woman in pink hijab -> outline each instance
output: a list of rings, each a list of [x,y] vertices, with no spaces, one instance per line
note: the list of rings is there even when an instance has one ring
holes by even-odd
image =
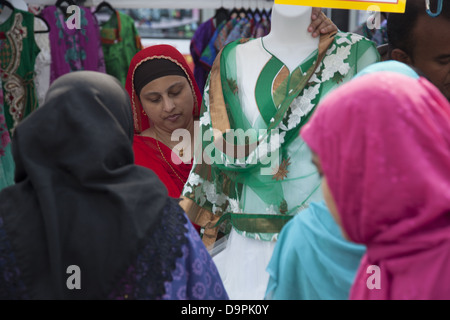
[[[355,79],[335,90],[324,99],[313,117],[300,133],[313,152],[313,159],[323,176],[322,186],[327,204],[348,240],[366,245],[367,250],[362,260],[350,293],[350,299],[430,300],[441,299],[450,299],[450,104],[434,86],[424,78],[415,79],[393,72],[378,72]]]

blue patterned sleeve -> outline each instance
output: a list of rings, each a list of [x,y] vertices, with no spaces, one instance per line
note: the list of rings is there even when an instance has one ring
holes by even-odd
[[[16,258],[14,254],[4,226],[2,217],[0,217],[0,300],[20,300],[24,299],[28,301],[29,297],[26,288],[21,278],[21,273],[16,262]]]
[[[166,289],[166,293],[163,299],[174,300],[227,300],[229,299],[217,269],[212,259],[201,240],[200,237],[195,229],[186,217],[187,222],[185,226],[188,230],[186,234],[188,241],[182,248],[183,253],[182,257],[178,258],[176,262],[176,269],[172,272],[173,281],[165,283]]]
[[[228,296],[225,290],[217,269],[211,257],[192,224],[176,200],[172,198],[168,201],[161,214],[159,224],[153,229],[135,262],[127,271],[114,290],[109,296],[110,299],[164,300],[228,300]]]

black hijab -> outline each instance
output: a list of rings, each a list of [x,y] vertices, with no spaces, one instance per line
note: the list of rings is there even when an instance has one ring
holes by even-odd
[[[42,107],[35,111],[16,128],[12,144],[16,168],[14,185],[0,192],[0,212],[25,283],[33,299],[105,299],[135,258],[145,238],[157,225],[167,198],[166,188],[151,170],[135,165],[132,148],[133,126],[129,96],[117,80],[108,75],[87,71],[79,71],[62,76],[53,83]],[[81,289],[68,290],[66,282],[71,275],[66,269],[72,265],[79,266],[81,273]]]
[[[140,97],[140,93],[143,88],[149,83],[154,80],[165,76],[172,75],[184,76],[187,80],[188,78],[185,71],[177,64],[170,60],[164,59],[152,59],[144,62],[136,69],[134,77],[134,86],[137,96]]]

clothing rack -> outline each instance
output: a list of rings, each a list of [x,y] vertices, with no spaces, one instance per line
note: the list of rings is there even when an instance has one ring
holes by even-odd
[[[230,9],[237,7],[265,8],[268,9],[272,7],[274,2],[273,0],[175,0],[110,0],[109,3],[115,8],[149,8],[180,9],[193,9],[197,8],[206,9],[216,9],[222,7]],[[80,1],[74,1],[79,4],[88,7],[97,7],[103,0],[82,0]],[[38,5],[54,5],[56,0],[25,0],[27,4]]]

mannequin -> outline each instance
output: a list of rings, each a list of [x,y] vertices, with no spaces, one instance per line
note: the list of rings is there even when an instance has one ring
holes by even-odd
[[[271,30],[267,37],[238,40],[227,45],[217,56],[205,87],[202,114],[200,118],[202,144],[196,147],[193,168],[183,191],[183,200],[180,204],[193,222],[203,227],[203,241],[212,255],[230,298],[244,300],[259,300],[264,298],[269,276],[266,271],[280,230],[290,218],[308,207],[311,202],[323,200],[317,170],[311,162],[311,153],[299,135],[299,131],[313,113],[321,98],[331,90],[352,77],[361,68],[379,60],[378,53],[373,43],[355,34],[336,32],[321,35],[319,40],[307,33],[312,7],[274,4],[272,9]],[[270,136],[270,142],[261,140],[256,148],[245,156],[235,160],[216,146],[214,157],[220,160],[213,163],[199,160],[197,155],[206,155],[210,144],[205,142],[205,137],[214,136],[213,141],[218,137],[236,129],[246,132],[256,130]]]
[[[237,90],[242,93],[240,101],[244,114],[254,128],[264,128],[261,118],[260,113],[264,107],[257,101],[258,91],[258,81],[265,77],[263,69],[273,61],[274,57],[278,58],[284,65],[279,73],[289,78],[288,73],[292,75],[305,59],[318,49],[320,38],[314,38],[307,31],[310,21],[312,7],[273,4],[270,33],[265,37],[244,43],[236,48]],[[268,280],[268,275],[265,270],[270,260],[275,244],[274,234],[265,234],[266,238],[262,237],[265,241],[259,241],[261,235],[255,235],[254,240],[232,228],[224,250],[216,254],[217,250],[211,251],[218,269],[230,298],[239,300],[254,299],[258,300],[263,299]],[[276,214],[270,211],[270,205],[262,201],[254,186],[244,185],[242,194],[240,198],[240,206],[243,212]],[[320,192],[312,192],[312,187],[299,187],[311,194],[311,199],[320,199]],[[309,174],[313,170],[308,163],[301,163],[304,170]],[[295,200],[285,197],[289,207],[294,206]],[[313,181],[310,185],[317,185],[319,181]],[[298,184],[291,184],[293,188],[299,188]],[[279,164],[283,159],[274,159]],[[266,182],[271,183],[271,178]],[[273,79],[269,75],[267,79]],[[277,165],[273,164],[271,169]],[[292,172],[295,170],[287,169]]]
[[[291,70],[295,69],[308,55],[318,47],[319,42],[319,38],[313,38],[307,29],[310,22],[309,18],[311,15],[311,7],[293,5],[287,5],[273,4],[271,23],[272,27],[270,33],[263,38],[263,42],[266,49],[276,56]]]

